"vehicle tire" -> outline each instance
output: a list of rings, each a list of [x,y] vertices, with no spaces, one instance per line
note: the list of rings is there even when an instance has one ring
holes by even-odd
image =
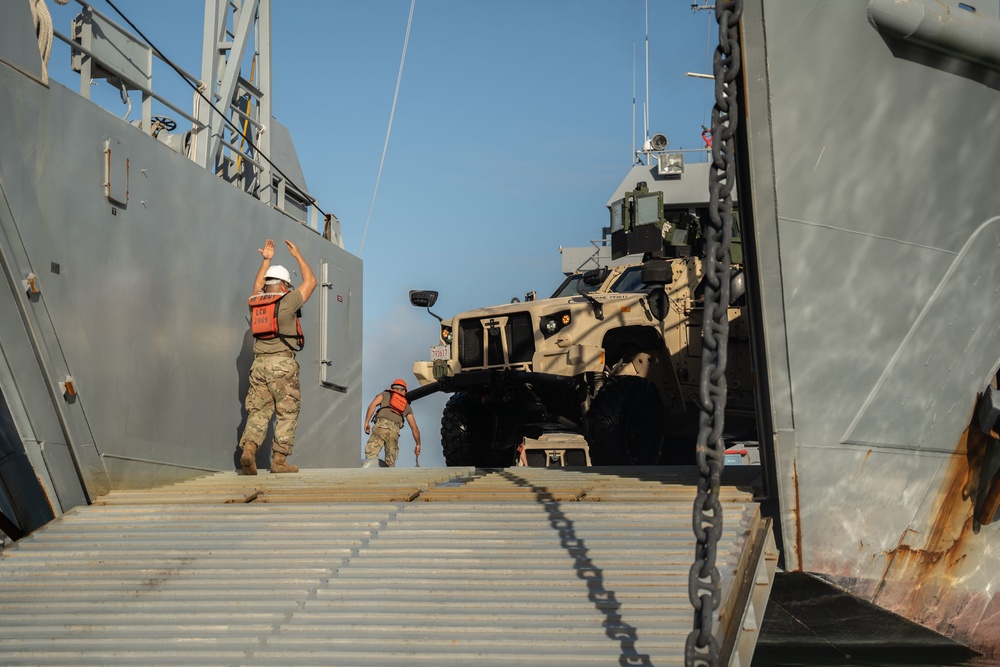
[[[592,465],[654,465],[658,463],[663,441],[663,407],[658,391],[653,383],[646,379],[632,376],[623,376],[610,379],[594,399],[586,416],[586,434]]]
[[[476,449],[483,448],[488,452],[489,442],[485,441],[485,424],[489,416],[478,396],[465,392],[457,392],[450,397],[442,413],[441,428],[441,442],[446,465],[451,466],[483,466],[484,455]]]

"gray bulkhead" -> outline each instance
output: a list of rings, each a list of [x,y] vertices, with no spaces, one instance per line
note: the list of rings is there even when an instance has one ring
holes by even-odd
[[[978,479],[983,453],[976,440],[972,411],[1000,365],[1000,192],[994,183],[1000,148],[1000,49],[985,37],[1000,35],[998,2],[970,2],[975,14],[952,3],[746,0],[743,19],[744,61],[749,178],[740,187],[748,215],[752,305],[756,314],[764,418],[780,499],[785,567],[824,574],[863,597],[974,645],[988,635],[992,591],[998,585],[1000,526],[973,526],[972,511],[990,479]],[[945,39],[935,47],[921,42],[927,36]],[[900,39],[903,23],[914,39]]]
[[[294,461],[304,467],[357,466],[357,443],[335,435],[355,428],[360,409],[362,261],[315,230],[224,181],[162,142],[57,83],[41,83],[41,63],[27,2],[4,2],[0,8],[0,224],[0,313],[0,388],[7,407],[0,438],[0,511],[23,516],[10,508],[17,484],[45,494],[55,515],[112,488],[145,487],[210,471],[234,469],[245,414],[242,407],[252,355],[246,302],[261,258],[257,250],[271,236],[278,246],[274,262],[288,266],[297,282],[297,267],[281,240],[295,241],[316,274],[320,284],[302,312],[306,347],[299,355],[303,397]],[[25,459],[30,462],[38,484],[23,475]],[[290,141],[271,158],[294,153]],[[45,516],[26,517],[27,528],[34,528]],[[20,461],[17,476],[9,462]]]

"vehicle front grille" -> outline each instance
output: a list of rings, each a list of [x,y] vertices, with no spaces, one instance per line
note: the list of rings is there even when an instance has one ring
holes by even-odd
[[[535,351],[533,334],[530,315],[526,313],[516,313],[509,318],[506,332],[506,336],[509,347],[509,362],[514,363],[521,363],[530,362]]]
[[[500,324],[505,317],[490,317],[460,320],[458,328],[458,348],[459,362],[463,368],[504,366],[510,364],[529,363],[534,353],[534,340],[530,314],[526,313],[514,313],[507,316],[503,329],[503,336],[500,335]],[[492,327],[487,326],[491,322],[498,323]],[[504,341],[507,347],[505,356]]]
[[[458,350],[460,366],[465,367],[478,367],[484,365],[483,360],[484,350],[483,341],[484,331],[479,319],[472,320],[461,320],[459,326]]]

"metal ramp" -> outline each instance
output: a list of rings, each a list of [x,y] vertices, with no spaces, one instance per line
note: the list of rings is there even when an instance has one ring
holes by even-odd
[[[450,469],[305,470],[296,475],[218,473],[156,490],[111,492],[89,507],[77,508],[0,553],[0,654],[5,665],[37,664],[330,665],[680,665],[693,614],[686,590],[694,543],[691,527],[694,472],[657,469],[604,469],[568,470],[523,468],[489,471]],[[727,469],[723,541],[718,546],[723,595],[716,627],[726,665],[748,666],[778,557],[768,521],[762,518],[747,485]]]

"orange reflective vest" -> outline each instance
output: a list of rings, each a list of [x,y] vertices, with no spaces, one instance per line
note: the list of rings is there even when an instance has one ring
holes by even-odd
[[[294,351],[301,351],[304,346],[304,337],[300,323],[301,311],[296,312],[296,326],[297,334],[293,335],[282,334],[279,330],[278,319],[278,309],[280,300],[288,293],[259,293],[252,296],[247,300],[251,313],[251,327],[253,336],[258,339],[267,340],[278,338]],[[293,346],[288,339],[294,339],[298,347]]]
[[[390,389],[389,407],[393,412],[401,416],[403,415],[409,402],[403,394],[393,391]]]

